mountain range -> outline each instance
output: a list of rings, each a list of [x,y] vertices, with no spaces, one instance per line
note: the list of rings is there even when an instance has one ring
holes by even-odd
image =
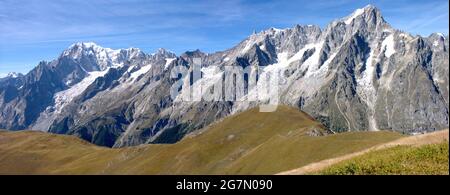
[[[94,144],[111,147],[132,146],[147,143],[175,143],[185,136],[226,117],[256,107],[262,102],[218,101],[174,101],[170,94],[171,86],[182,79],[183,84],[179,92],[180,97],[189,93],[189,87],[202,83],[209,89],[213,89],[214,84],[222,80],[225,66],[254,67],[264,67],[274,70],[281,70],[285,78],[280,85],[280,103],[298,108],[322,123],[331,132],[392,130],[411,134],[438,130],[448,128],[449,117],[449,45],[448,36],[436,33],[426,37],[416,36],[393,28],[384,19],[378,8],[369,5],[355,11],[347,17],[333,21],[323,29],[314,25],[299,25],[286,29],[273,28],[253,34],[234,47],[227,50],[213,53],[205,53],[198,50],[185,52],[179,56],[162,48],[150,55],[136,48],[114,50],[89,42],[75,43],[61,53],[58,58],[49,62],[42,61],[26,75],[16,74],[0,79],[0,129],[19,130],[29,129],[45,131],[53,133],[75,135]],[[187,78],[171,78],[171,70],[175,67],[185,67],[192,71],[194,58],[200,58],[203,77],[193,81]]]

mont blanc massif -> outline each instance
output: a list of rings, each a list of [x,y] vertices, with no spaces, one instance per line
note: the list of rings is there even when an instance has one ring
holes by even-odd
[[[279,92],[280,104],[301,110],[322,124],[328,134],[352,131],[371,131],[388,130],[405,134],[417,134],[445,129],[449,127],[449,46],[448,35],[437,33],[424,37],[397,30],[386,22],[378,8],[370,5],[355,11],[347,17],[333,21],[324,28],[313,25],[298,25],[285,29],[271,28],[251,35],[237,45],[227,50],[213,53],[205,53],[198,50],[185,52],[179,56],[165,49],[160,49],[150,55],[137,48],[117,49],[104,48],[92,42],[75,43],[62,52],[56,60],[41,62],[27,74],[12,74],[0,79],[0,129],[14,130],[35,130],[58,134],[74,135],[96,145],[118,148],[145,144],[176,143],[186,136],[202,133],[201,129],[219,122],[225,118],[244,112],[258,106],[259,102],[244,103],[237,101],[174,101],[170,94],[171,86],[180,79],[184,79],[179,95],[186,92],[185,87],[199,82],[210,87],[222,80],[224,66],[263,67],[281,71],[285,78],[280,85]],[[188,78],[173,78],[170,71],[175,67],[183,66],[190,70],[194,58],[201,58],[202,78],[192,81]]]

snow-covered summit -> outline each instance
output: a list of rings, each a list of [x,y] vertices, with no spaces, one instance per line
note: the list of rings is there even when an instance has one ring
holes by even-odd
[[[163,48],[158,48],[156,52],[152,53],[151,56],[154,59],[159,60],[163,60],[167,58],[176,58],[176,54],[171,51],[167,50]]]
[[[340,21],[344,22],[346,25],[350,25],[354,20],[360,17],[365,17],[365,19],[371,19],[371,13],[375,13],[375,17],[381,17],[381,15],[380,10],[376,7],[370,4],[362,8],[357,9],[350,15],[341,19]]]
[[[7,77],[16,78],[20,76],[22,74],[15,72],[9,72],[7,75]]]
[[[0,74],[0,78],[17,78],[21,76],[24,76],[20,73],[14,72],[10,72],[6,74]]]
[[[100,70],[105,70],[110,67],[120,67],[124,65],[126,61],[129,61],[137,58],[141,58],[145,57],[145,53],[138,48],[118,49],[104,48],[93,42],[80,42],[73,44],[61,54],[63,57],[67,56],[79,61],[86,60],[91,61],[95,61],[99,67]]]

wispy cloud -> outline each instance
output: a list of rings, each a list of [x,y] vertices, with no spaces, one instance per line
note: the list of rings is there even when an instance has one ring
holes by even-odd
[[[239,1],[234,0],[228,1],[203,1],[199,2],[183,1],[144,1],[137,0],[125,2],[119,1],[107,1],[103,0],[86,3],[89,1],[40,1],[30,0],[25,3],[8,0],[0,2],[0,13],[4,13],[0,19],[2,26],[0,29],[0,38],[7,40],[27,41],[41,39],[71,37],[108,35],[117,33],[151,31],[164,30],[172,28],[213,27],[222,25],[243,18],[244,11],[240,8]]]
[[[407,27],[406,28],[407,31],[416,31],[421,30],[434,24],[439,21],[444,21],[449,18],[447,17],[449,16],[448,13],[446,14],[442,14],[428,18],[423,18],[412,21],[410,25]]]
[[[448,34],[448,22],[449,12],[448,8],[449,4],[448,1],[441,0],[429,1],[420,1],[413,3],[403,0],[399,0],[393,5],[382,10],[388,17],[390,23],[392,23],[394,27],[401,29],[405,31],[426,36],[434,32],[440,32]]]

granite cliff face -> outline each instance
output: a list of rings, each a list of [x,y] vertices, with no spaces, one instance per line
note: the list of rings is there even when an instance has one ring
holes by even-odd
[[[78,43],[71,46],[52,62],[42,62],[28,74],[0,79],[0,128],[16,130],[33,129],[65,134],[72,134],[99,145],[119,147],[149,143],[174,143],[187,134],[231,114],[256,106],[262,102],[222,101],[175,101],[170,95],[171,86],[180,80],[171,77],[171,70],[175,67],[184,67],[192,72],[194,58],[200,58],[203,77],[197,80],[184,78],[177,99],[189,94],[188,87],[202,84],[209,90],[214,90],[213,86],[224,78],[225,66],[260,67],[265,71],[279,71],[283,77],[280,83],[280,102],[297,107],[306,112],[335,132],[355,130],[370,130],[387,129],[409,133],[437,130],[448,127],[449,86],[448,37],[437,33],[426,37],[414,36],[391,27],[383,18],[379,10],[371,5],[357,10],[348,17],[334,21],[323,29],[314,25],[302,26],[298,25],[288,29],[271,29],[252,35],[233,48],[225,51],[208,54],[197,51],[186,52],[178,56],[162,48],[153,54],[147,54],[135,48],[116,50],[101,47],[93,43]],[[248,88],[248,78],[234,84],[245,86],[244,100],[252,90]]]

